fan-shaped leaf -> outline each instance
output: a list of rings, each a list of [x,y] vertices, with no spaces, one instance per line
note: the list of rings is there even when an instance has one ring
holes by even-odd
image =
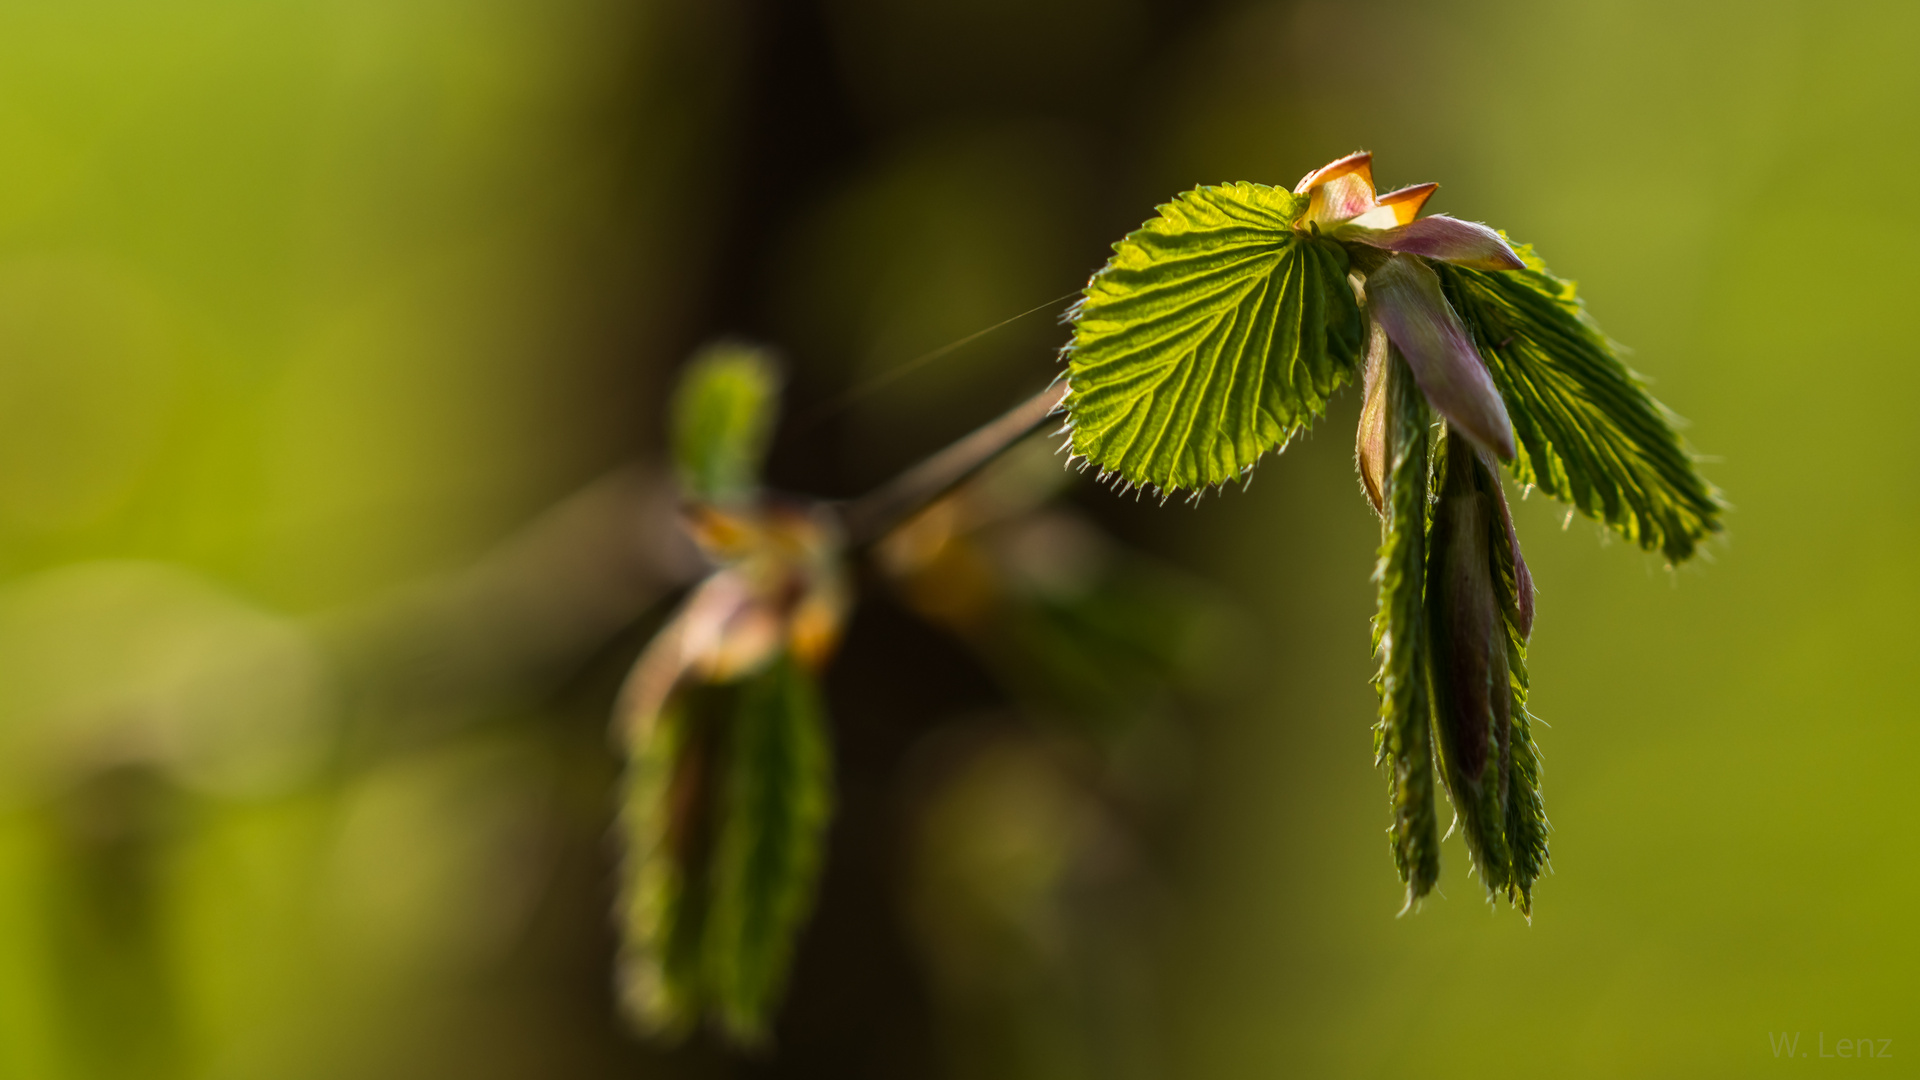
[[[1675,563],[1691,557],[1700,541],[1721,529],[1719,493],[1701,477],[1676,429],[1677,419],[1651,396],[1586,313],[1572,283],[1553,276],[1527,246],[1518,248],[1529,269],[1505,272],[1475,270],[1435,263],[1448,299],[1474,332],[1481,352],[1507,403],[1521,450],[1511,467],[1516,477],[1612,526],[1647,550],[1660,550]]]
[[[1279,448],[1324,409],[1328,396],[1351,375],[1361,337],[1361,319],[1347,279],[1348,257],[1338,243],[1292,228],[1307,200],[1281,189],[1246,182],[1187,191],[1159,209],[1159,215],[1115,245],[1115,255],[1090,282],[1075,314],[1066,400],[1075,452],[1129,483],[1171,490],[1217,484],[1239,476],[1266,452]]]

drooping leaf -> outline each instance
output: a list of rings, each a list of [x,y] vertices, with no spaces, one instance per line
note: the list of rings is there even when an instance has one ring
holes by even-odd
[[[1348,257],[1338,243],[1292,228],[1308,200],[1276,187],[1239,183],[1191,190],[1159,208],[1159,215],[1115,245],[1112,259],[1090,282],[1074,316],[1074,339],[1068,350],[1068,410],[1074,452],[1130,484],[1171,490],[1218,484],[1240,476],[1268,451],[1278,449],[1324,410],[1328,396],[1352,374],[1361,338],[1360,316],[1347,280]]]
[[[655,715],[628,717],[621,729],[629,757],[619,826],[625,845],[619,913],[623,936],[619,966],[622,1008],[639,1031],[671,1041],[684,1036],[704,1018],[711,1018],[730,1038],[749,1045],[762,1041],[781,992],[796,936],[812,905],[831,800],[831,763],[821,703],[809,669],[784,653],[768,666],[733,683],[683,685]]]
[[[1530,916],[1532,887],[1547,863],[1547,826],[1539,787],[1540,765],[1527,709],[1526,626],[1532,612],[1517,596],[1525,581],[1504,509],[1504,495],[1492,460],[1449,433],[1436,444],[1434,474],[1441,478],[1430,531],[1427,601],[1435,727],[1442,773],[1476,872],[1491,894],[1502,893]]]
[[[1374,576],[1379,594],[1372,639],[1381,664],[1374,682],[1380,697],[1380,718],[1375,728],[1376,760],[1388,767],[1393,823],[1389,829],[1396,866],[1407,885],[1407,906],[1429,893],[1439,876],[1439,843],[1435,810],[1425,650],[1426,626],[1422,600],[1425,577],[1429,409],[1403,359],[1391,348],[1386,354],[1385,389],[1387,464],[1383,537]]]
[[[1548,864],[1548,824],[1540,786],[1541,763],[1538,749],[1531,737],[1531,718],[1526,706],[1529,688],[1526,667],[1526,643],[1513,623],[1509,621],[1507,638],[1508,664],[1512,702],[1506,836],[1511,865],[1508,890],[1509,899],[1530,917],[1532,887]]]
[[[750,1045],[764,1040],[786,978],[797,935],[812,907],[832,798],[832,767],[823,708],[812,673],[788,655],[745,683],[726,741],[726,764],[718,807],[719,829],[714,850],[705,933],[705,976],[721,1026],[732,1038]]]
[[[1678,434],[1676,418],[1650,394],[1587,315],[1572,283],[1553,276],[1528,246],[1519,249],[1529,268],[1502,273],[1435,264],[1449,300],[1473,331],[1495,381],[1506,400],[1521,450],[1511,466],[1516,477],[1608,524],[1647,550],[1659,550],[1675,563],[1690,557],[1704,538],[1720,530],[1723,503],[1717,491],[1699,474],[1693,457]]]
[[[1518,549],[1507,532],[1510,523],[1502,521],[1494,544],[1500,589],[1514,601],[1502,605],[1505,618],[1505,642],[1511,703],[1506,818],[1506,845],[1511,864],[1508,880],[1508,898],[1530,917],[1532,887],[1548,863],[1548,826],[1540,784],[1541,765],[1538,749],[1531,737],[1531,716],[1528,710],[1529,679],[1526,664],[1527,643],[1533,615],[1532,603],[1520,604],[1520,590],[1531,590],[1532,584],[1517,556]],[[1498,486],[1499,478],[1489,473],[1486,479]]]
[[[768,351],[739,341],[723,341],[707,346],[688,363],[675,392],[671,412],[673,457],[682,490],[690,497],[715,502],[734,502],[755,493],[776,416],[781,380],[778,365]]]
[[[1504,547],[1504,531],[1483,480],[1493,479],[1459,431],[1450,426],[1434,452],[1440,492],[1434,504],[1429,535],[1426,595],[1430,683],[1440,768],[1473,865],[1489,892],[1496,893],[1510,885],[1511,862],[1506,839],[1508,782],[1511,757],[1511,691],[1508,667],[1508,627],[1502,595],[1496,591],[1497,547]]]
[[[698,723],[706,709],[692,708],[684,695],[656,714],[628,727],[628,759],[618,824],[624,845],[619,913],[622,941],[619,959],[620,999],[626,1016],[640,1032],[672,1040],[685,1036],[702,1012],[702,931],[705,902],[704,861],[710,824],[706,790],[710,785],[711,725]]]

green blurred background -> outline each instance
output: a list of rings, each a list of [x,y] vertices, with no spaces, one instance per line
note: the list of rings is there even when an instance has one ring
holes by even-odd
[[[1182,1076],[1752,1076],[1835,1063],[1775,1058],[1768,1034],[1889,1039],[1894,1058],[1837,1067],[1915,1076],[1918,845],[1907,765],[1920,757],[1909,676],[1920,461],[1912,319],[1920,275],[1897,175],[1920,154],[1920,8],[1895,3],[1176,3],[1171,0],[467,0],[9,0],[0,25],[0,1077]],[[1352,396],[1243,492],[1157,509],[1082,483],[1067,496],[1083,515],[1238,607],[1235,658],[1144,752],[1170,773],[1120,905],[1032,900],[1092,813],[1041,766],[974,660],[882,597],[862,609],[831,685],[843,788],[825,889],[771,1053],[641,1046],[612,1015],[610,696],[661,610],[660,582],[595,562],[581,535],[663,544],[650,475],[670,372],[703,339],[745,332],[785,349],[793,381],[773,479],[825,497],[861,492],[1049,379],[1064,331],[1037,314],[849,401],[887,369],[1075,289],[1155,203],[1198,182],[1282,183],[1359,146],[1385,185],[1441,180],[1435,209],[1493,223],[1540,248],[1680,414],[1736,509],[1710,559],[1673,573],[1538,497],[1516,508],[1541,595],[1531,666],[1555,856],[1532,922],[1485,904],[1450,840],[1442,897],[1399,919],[1382,778],[1370,763],[1369,575],[1377,530],[1351,472]],[[985,962],[943,885],[974,858],[1024,930],[1015,960]],[[975,763],[929,810],[924,785],[958,759]]]

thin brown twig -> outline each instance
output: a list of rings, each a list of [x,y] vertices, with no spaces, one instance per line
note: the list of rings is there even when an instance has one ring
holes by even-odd
[[[1065,382],[1056,382],[994,420],[938,452],[871,493],[841,505],[841,516],[849,545],[858,548],[874,542],[922,508],[957,486],[1056,412],[1068,391]]]

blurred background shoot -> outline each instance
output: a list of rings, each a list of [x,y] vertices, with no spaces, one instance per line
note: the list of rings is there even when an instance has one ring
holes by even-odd
[[[0,1078],[1205,1077],[1469,1075],[1496,1058],[1551,1076],[1747,1077],[1777,1066],[1769,1033],[1894,1040],[1877,1074],[1914,1075],[1917,847],[1904,766],[1920,755],[1909,680],[1920,455],[1908,218],[1877,203],[1920,153],[1920,11],[1889,2],[1729,4],[1172,0],[381,0],[0,0]],[[1565,273],[1676,410],[1736,508],[1713,562],[1674,575],[1537,499],[1515,505],[1541,592],[1532,679],[1555,847],[1531,923],[1489,909],[1457,869],[1420,913],[1400,918],[1369,731],[1373,518],[1349,471],[1356,394],[1337,399],[1325,429],[1198,508],[1125,501],[1060,470],[1050,442],[1026,443],[872,550],[818,694],[832,737],[833,817],[818,855],[820,888],[767,1032],[745,1053],[696,1022],[677,1044],[638,1036],[620,1005],[622,751],[608,724],[625,676],[702,568],[679,528],[666,418],[683,361],[728,335],[772,345],[783,380],[760,483],[825,500],[858,497],[1047,384],[1066,334],[1052,316],[1154,205],[1200,182],[1279,183],[1359,146],[1383,152],[1383,185],[1441,180],[1434,209],[1503,226]]]

